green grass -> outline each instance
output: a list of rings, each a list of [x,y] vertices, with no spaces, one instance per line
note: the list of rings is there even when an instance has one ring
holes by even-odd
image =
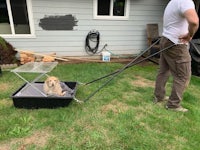
[[[158,66],[150,64],[144,66],[140,65],[132,67],[126,70],[108,84],[86,102],[81,104],[73,100],[68,107],[53,109],[19,109],[14,107],[10,97],[12,93],[16,91],[24,82],[15,75],[8,71],[4,71],[0,81],[0,149],[10,149],[15,150],[24,148],[28,150],[77,150],[92,149],[102,150],[106,149],[111,150],[158,150],[162,149],[167,150],[198,150],[200,146],[200,108],[199,110],[200,102],[200,78],[192,76],[190,84],[184,94],[182,105],[190,110],[186,113],[169,111],[160,106],[153,104],[152,101],[154,87],[154,83]],[[117,63],[85,63],[83,64],[59,64],[50,74],[58,77],[63,81],[73,81],[85,83],[112,72],[124,65]],[[86,86],[79,85],[76,95],[76,99],[83,100],[86,98],[94,91],[110,78],[99,81]],[[169,94],[172,79],[170,79],[167,85],[167,94]],[[33,79],[36,75],[24,74],[29,80]],[[43,77],[40,81],[44,81]]]

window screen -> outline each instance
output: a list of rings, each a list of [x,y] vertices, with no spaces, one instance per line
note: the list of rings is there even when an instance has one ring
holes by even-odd
[[[98,5],[97,3],[98,7],[98,13],[96,14],[101,15],[110,15],[110,0],[98,0]]]
[[[113,9],[113,16],[124,16],[125,12],[124,9],[125,11],[125,0],[114,0]]]
[[[6,1],[7,0],[0,0],[0,34],[11,34],[11,30],[10,23],[9,19],[7,6]]]
[[[11,0],[10,3],[11,3],[11,7],[13,19],[15,31],[15,34],[30,34],[30,31],[29,22],[27,8],[26,0]]]

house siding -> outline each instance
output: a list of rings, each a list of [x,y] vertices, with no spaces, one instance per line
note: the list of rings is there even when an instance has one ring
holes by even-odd
[[[93,18],[93,0],[50,0],[32,0],[32,4],[33,18],[35,33],[35,38],[6,38],[6,40],[12,44],[15,48],[25,50],[29,50],[40,53],[50,53],[55,52],[59,55],[66,56],[86,56],[87,54],[85,51],[85,39],[87,35],[90,30],[95,29],[100,32],[100,42],[99,49],[101,49],[105,44],[109,45],[106,48],[115,54],[138,54],[143,50],[147,48],[146,31],[146,24],[151,23],[159,23],[159,29],[161,34],[162,30],[162,18],[163,12],[168,0],[130,0],[130,5],[129,20],[98,20]],[[69,14],[77,20],[76,25],[73,26],[73,30],[47,30],[41,27],[41,19],[52,16],[64,16]]]

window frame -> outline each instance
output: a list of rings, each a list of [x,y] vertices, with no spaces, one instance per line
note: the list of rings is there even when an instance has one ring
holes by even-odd
[[[112,11],[113,9],[113,0],[110,1],[112,1],[111,4],[110,8],[111,8],[112,8],[112,10],[110,9],[111,14],[111,15],[106,16],[104,15],[97,15],[98,5],[97,7],[98,3],[98,0],[93,0],[93,18],[95,19],[99,19],[114,20],[127,20],[129,19],[130,5],[130,0],[125,0],[125,7],[124,11],[125,10],[124,14],[126,15],[122,16],[113,16],[113,11]]]
[[[29,20],[30,34],[16,34],[14,28],[13,16],[12,14],[10,0],[6,0],[6,2],[8,13],[10,24],[11,30],[11,34],[1,34],[0,32],[0,36],[7,38],[35,38],[34,25],[33,21],[32,6],[32,0],[26,0],[27,8],[28,16]]]

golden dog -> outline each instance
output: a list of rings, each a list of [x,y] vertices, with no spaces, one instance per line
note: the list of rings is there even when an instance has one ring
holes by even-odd
[[[44,92],[46,95],[57,96],[63,96],[65,95],[65,91],[64,93],[60,84],[60,82],[58,78],[54,76],[50,76],[45,80],[43,88]]]

